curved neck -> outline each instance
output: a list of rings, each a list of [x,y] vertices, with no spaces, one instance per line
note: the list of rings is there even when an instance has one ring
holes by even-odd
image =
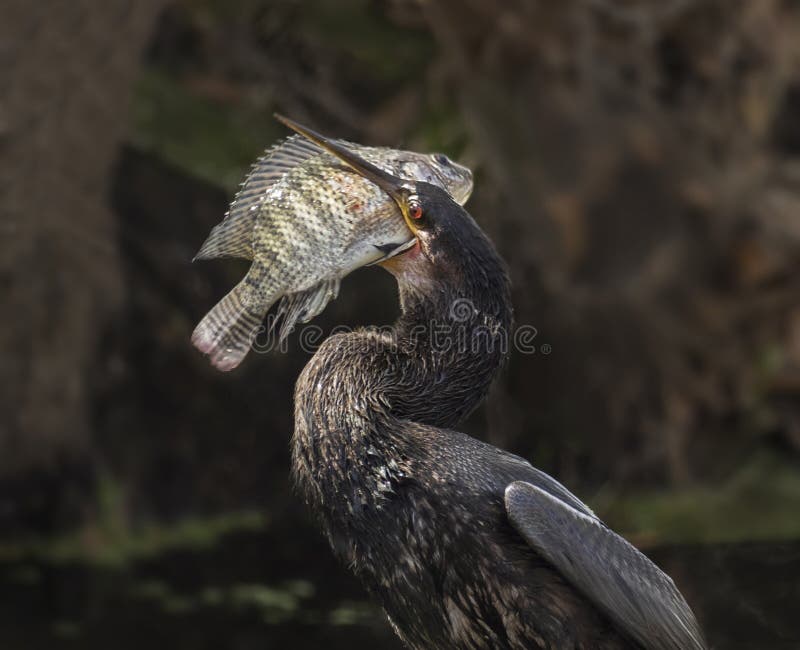
[[[459,270],[439,279],[436,283],[420,286],[399,279],[402,313],[395,325],[396,353],[389,363],[397,372],[381,387],[389,399],[391,415],[399,418],[436,426],[453,427],[465,418],[484,399],[494,378],[504,362],[508,352],[512,317],[507,276],[501,262],[492,249],[492,264],[477,266],[467,264],[467,271]]]

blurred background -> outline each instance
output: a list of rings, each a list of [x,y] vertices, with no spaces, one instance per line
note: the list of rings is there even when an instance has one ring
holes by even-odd
[[[309,356],[291,340],[288,353],[253,355],[229,376],[216,372],[188,341],[195,323],[245,272],[239,260],[189,264],[256,156],[287,133],[271,117],[278,110],[327,134],[360,142],[446,153],[476,170],[476,189],[468,207],[511,266],[517,322],[536,327],[536,354],[515,354],[486,404],[463,429],[524,456],[558,478],[674,576],[717,648],[798,648],[800,588],[800,5],[794,0],[564,0],[560,2],[456,0],[120,0],[35,3],[5,0],[0,30],[0,287],[3,319],[0,334],[0,642],[3,648],[320,648],[399,648],[382,616],[330,553],[289,487],[293,383]],[[346,279],[340,296],[317,321],[322,326],[392,323],[398,311],[395,282],[381,270],[365,269]]]

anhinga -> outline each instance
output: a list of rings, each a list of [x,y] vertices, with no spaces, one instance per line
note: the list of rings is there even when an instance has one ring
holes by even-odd
[[[304,369],[296,384],[293,471],[297,486],[323,528],[336,555],[343,560],[384,608],[397,634],[412,649],[609,649],[613,648],[702,649],[706,646],[695,617],[670,578],[625,540],[607,528],[586,505],[555,480],[523,459],[451,429],[481,402],[506,355],[502,339],[513,325],[506,265],[471,216],[444,191],[429,184],[393,177],[319,134],[290,121],[284,122],[384,189],[395,200],[417,243],[382,263],[398,280],[402,312],[391,334],[367,329],[328,337]]]

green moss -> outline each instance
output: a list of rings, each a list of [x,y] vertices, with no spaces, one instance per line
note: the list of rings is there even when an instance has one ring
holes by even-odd
[[[434,42],[427,31],[402,28],[391,23],[379,11],[371,11],[369,0],[324,0],[315,4],[314,11],[305,12],[300,16],[302,23],[296,28],[313,42],[320,44],[330,50],[349,54],[374,80],[393,85],[419,80],[419,75],[423,74],[434,52]]]
[[[298,609],[300,599],[293,593],[287,589],[278,589],[259,584],[240,584],[233,587],[230,591],[230,600],[236,608],[254,608],[260,610],[266,614],[278,612],[291,613]]]
[[[306,580],[293,580],[286,583],[286,589],[291,593],[298,598],[310,598],[314,595],[316,590],[313,584]]]
[[[293,619],[302,619],[307,621],[310,617],[321,618],[304,607],[304,601],[312,596],[315,590],[312,584],[305,581],[292,581],[276,586],[254,583],[207,587],[194,594],[178,593],[166,583],[159,581],[146,581],[136,584],[130,591],[131,597],[149,601],[167,614],[183,614],[209,607],[239,612],[254,611],[258,613],[263,621],[268,624],[278,624]]]
[[[34,585],[40,583],[42,579],[41,569],[35,566],[27,564],[21,564],[21,565],[14,567],[9,574],[9,579],[13,582],[22,585]]]
[[[461,154],[467,146],[468,136],[461,114],[455,106],[445,104],[436,106],[431,106],[425,111],[417,128],[412,144],[412,148],[427,151],[435,151],[447,154],[457,160],[461,159]]]
[[[133,530],[116,523],[112,526],[102,520],[75,532],[51,538],[32,538],[8,544],[0,544],[0,560],[9,561],[31,558],[54,563],[81,562],[91,565],[110,567],[121,567],[133,561],[158,555],[167,551],[183,549],[199,550],[214,547],[224,536],[234,532],[262,530],[266,525],[266,516],[257,512],[245,511],[204,518],[189,518],[173,524],[148,524]]]
[[[69,620],[58,620],[52,624],[51,628],[54,635],[63,639],[74,639],[81,635],[81,627],[79,623]]]
[[[188,10],[196,21],[206,24],[213,24],[230,22],[245,15],[252,15],[254,9],[258,7],[258,3],[253,0],[230,0],[223,2],[216,0],[181,0],[180,4]]]
[[[140,148],[157,155],[169,163],[192,175],[232,191],[238,186],[247,170],[266,147],[282,135],[267,106],[226,104],[214,102],[193,92],[180,80],[156,69],[149,69],[139,79],[135,89],[134,110],[133,143]]]
[[[149,600],[159,601],[168,597],[170,589],[168,584],[159,580],[143,581],[135,585],[130,594],[134,597]]]
[[[611,499],[607,497],[598,499],[595,505],[597,513],[614,529],[643,546],[676,543],[715,543],[745,541],[795,539],[800,538],[800,473],[795,463],[770,453],[761,453],[722,485],[694,487],[678,491],[655,491]]]
[[[328,624],[339,626],[346,625],[360,625],[367,624],[375,620],[376,616],[375,608],[364,602],[345,601],[331,611],[328,617]]]
[[[201,603],[206,606],[213,607],[219,606],[223,603],[225,596],[224,592],[220,589],[215,587],[209,587],[202,590],[199,598]]]

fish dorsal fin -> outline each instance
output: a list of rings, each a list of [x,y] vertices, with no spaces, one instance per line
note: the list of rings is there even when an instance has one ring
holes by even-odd
[[[284,296],[279,303],[273,327],[280,321],[279,332],[279,342],[285,340],[298,322],[303,323],[308,322],[322,312],[328,303],[338,296],[340,285],[340,278],[334,278],[321,281],[309,289]]]
[[[252,240],[254,224],[268,189],[283,178],[290,170],[312,157],[322,152],[321,148],[299,135],[294,135],[267,150],[253,165],[230,206],[222,222],[215,226],[194,259],[205,259],[223,257],[253,258]]]

